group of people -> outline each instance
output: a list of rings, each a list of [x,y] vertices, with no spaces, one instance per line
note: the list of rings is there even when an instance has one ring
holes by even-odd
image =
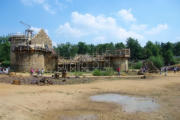
[[[40,76],[44,74],[44,69],[43,68],[41,69],[36,69],[36,70],[32,68],[31,69],[30,71],[31,75],[34,75],[35,73]]]
[[[145,66],[143,67],[139,70],[143,73],[147,72],[148,69],[147,66]]]
[[[163,74],[163,72],[166,77],[167,75],[168,69],[167,65],[166,67],[162,67],[160,71],[160,74]]]
[[[165,73],[164,74],[166,77],[169,69],[174,71],[175,74],[178,70],[178,67],[174,66],[176,67],[170,68],[167,66],[166,67],[162,67],[160,73],[161,74]]]
[[[0,67],[0,74],[8,74],[10,69],[8,66],[8,68],[2,67]]]
[[[178,70],[178,67],[174,67],[173,70],[175,74]]]

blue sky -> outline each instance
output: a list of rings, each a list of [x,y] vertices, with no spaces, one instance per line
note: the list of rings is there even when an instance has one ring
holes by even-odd
[[[126,42],[127,37],[132,37],[138,39],[143,46],[148,40],[160,42],[175,42],[180,41],[180,0],[1,0],[0,3],[1,4],[0,11],[1,15],[0,24],[0,35],[5,35],[9,33],[24,32],[25,27],[18,21],[23,21],[31,25],[33,30],[36,32],[41,28],[45,29],[48,34],[53,41],[54,45],[67,42],[76,43],[80,41],[96,44],[100,43],[115,42],[113,43],[122,42]]]

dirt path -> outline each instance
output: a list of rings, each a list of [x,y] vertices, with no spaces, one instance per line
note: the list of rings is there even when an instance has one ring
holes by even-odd
[[[67,85],[43,86],[20,85],[20,86],[5,84],[0,83],[0,120],[50,120],[84,120],[84,115],[88,116],[87,120],[95,119],[102,120],[151,120],[149,119],[158,120],[180,120],[180,75],[176,74],[173,78],[172,74],[168,77],[158,77],[146,79],[132,80],[134,79],[124,80],[112,80],[114,81],[106,80],[101,80],[94,82],[85,84]],[[142,96],[154,98],[160,105],[160,109],[154,112],[150,113],[145,113],[141,112],[135,113],[127,113],[122,110],[121,107],[115,104],[102,103],[98,103],[90,101],[89,96],[100,93],[118,93],[135,96]]]

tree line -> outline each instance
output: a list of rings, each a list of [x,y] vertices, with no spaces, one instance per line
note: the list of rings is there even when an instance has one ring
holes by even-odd
[[[106,50],[113,50],[117,49],[130,48],[131,52],[130,62],[131,61],[137,62],[143,60],[148,60],[146,59],[153,61],[154,64],[159,68],[164,65],[171,65],[176,63],[177,62],[174,56],[180,56],[180,42],[173,43],[169,42],[165,43],[160,43],[156,42],[154,43],[150,41],[147,42],[145,46],[141,46],[137,39],[132,38],[128,38],[125,44],[121,42],[117,43],[108,43],[93,45],[95,44],[87,44],[84,42],[79,42],[76,44],[67,43],[63,44],[58,44],[54,49],[59,56],[66,58],[71,58],[77,55],[78,54],[88,54],[92,55],[97,54],[101,54],[105,53]],[[10,63],[10,44],[8,40],[9,37],[0,37],[0,63],[6,64]]]

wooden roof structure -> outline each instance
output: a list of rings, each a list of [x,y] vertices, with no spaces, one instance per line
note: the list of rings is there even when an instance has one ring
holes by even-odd
[[[93,62],[98,62],[102,61],[101,62],[109,60],[111,58],[119,57],[120,58],[129,58],[130,56],[130,49],[121,49],[117,50],[107,50],[104,54],[100,55],[93,56],[91,55],[85,54],[87,55],[77,55],[73,58],[71,59],[59,58],[58,60],[58,64],[74,64],[82,62],[84,63]]]

